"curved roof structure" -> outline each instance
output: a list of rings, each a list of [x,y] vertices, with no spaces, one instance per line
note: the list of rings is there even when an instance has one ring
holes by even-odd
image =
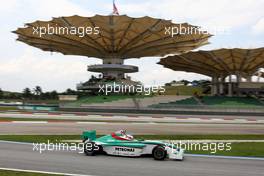
[[[162,65],[167,68],[177,71],[181,71],[192,72],[201,74],[209,76],[224,76],[231,75],[239,73],[242,75],[254,74],[258,69],[264,66],[264,48],[250,49],[240,49],[236,48],[234,49],[221,49],[209,51],[205,51],[189,52],[184,54],[166,57],[167,58],[162,58],[158,64]]]
[[[104,59],[105,58],[119,58],[123,59],[130,58],[137,58],[151,56],[164,56],[168,54],[176,54],[192,50],[208,43],[208,39],[211,35],[206,33],[205,31],[198,33],[199,28],[186,23],[180,24],[174,24],[169,20],[157,19],[149,17],[133,18],[125,15],[117,16],[105,16],[97,15],[90,17],[84,17],[75,15],[75,16],[62,17],[54,18],[50,21],[36,21],[28,24],[23,28],[18,28],[14,33],[18,34],[18,41],[21,41],[27,44],[41,49],[45,51],[50,51],[59,52],[68,55],[79,55]],[[67,33],[43,34],[41,37],[38,33],[49,27],[53,27],[59,30],[66,30],[74,28],[76,29],[92,27],[93,29],[98,26],[99,34],[86,35],[83,37]],[[192,34],[177,35],[173,37],[168,33],[165,32],[165,28],[176,27],[180,28],[180,26],[190,29]]]

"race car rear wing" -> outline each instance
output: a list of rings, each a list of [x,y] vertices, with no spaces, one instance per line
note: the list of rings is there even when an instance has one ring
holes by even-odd
[[[81,137],[83,141],[87,140],[88,138],[91,142],[92,141],[96,139],[96,130],[91,130],[89,131],[83,131],[82,136]]]

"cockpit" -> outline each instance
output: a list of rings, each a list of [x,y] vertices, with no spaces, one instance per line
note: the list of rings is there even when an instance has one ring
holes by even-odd
[[[111,134],[112,137],[118,140],[125,140],[130,141],[134,139],[135,138],[131,135],[126,133],[126,130],[121,130],[117,131]]]

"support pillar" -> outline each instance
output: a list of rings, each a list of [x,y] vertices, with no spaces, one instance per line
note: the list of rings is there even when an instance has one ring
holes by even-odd
[[[247,83],[248,82],[252,82],[252,76],[250,75],[249,74],[246,78]]]
[[[213,76],[212,79],[212,86],[211,95],[217,95],[218,93],[218,85],[217,87],[218,82],[218,78],[215,76]]]
[[[214,77],[212,77],[211,86],[211,94],[213,97],[215,92],[214,87],[215,89],[214,84]]]
[[[239,72],[236,76],[237,80],[237,85],[236,83],[237,88],[236,86],[237,93],[236,91],[237,96],[240,96],[241,94],[240,90],[239,89],[240,82],[242,82],[242,77]]]
[[[219,87],[219,91],[220,95],[223,95],[224,93],[224,85],[225,79],[222,75],[220,78]]]
[[[233,92],[232,83],[232,77],[230,74],[229,78],[228,89],[228,96],[231,97],[233,96]]]

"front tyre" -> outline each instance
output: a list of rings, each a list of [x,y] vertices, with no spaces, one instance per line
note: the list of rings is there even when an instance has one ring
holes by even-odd
[[[84,153],[88,156],[94,156],[96,153],[95,147],[96,147],[94,142],[87,142],[85,143],[84,144]]]
[[[166,158],[167,154],[167,152],[163,146],[156,146],[153,150],[152,154],[154,159],[157,160],[164,160]]]

